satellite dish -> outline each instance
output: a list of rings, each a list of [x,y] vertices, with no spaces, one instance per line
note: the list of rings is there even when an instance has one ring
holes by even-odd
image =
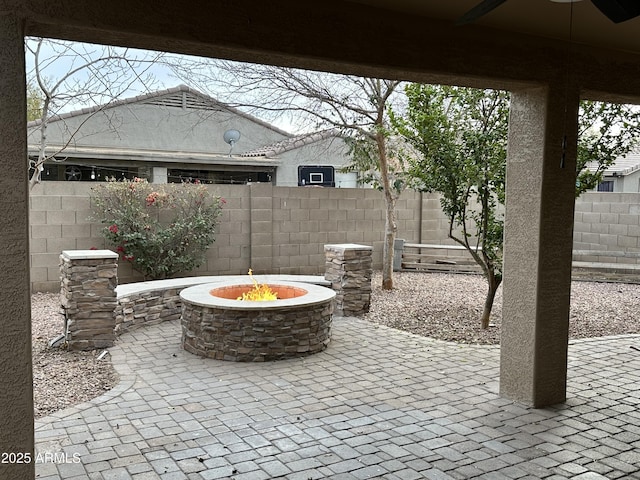
[[[230,147],[229,155],[230,157],[233,148],[235,144],[240,138],[241,135],[239,131],[234,129],[231,129],[224,132],[223,137],[224,141],[228,144],[229,144],[231,148]]]

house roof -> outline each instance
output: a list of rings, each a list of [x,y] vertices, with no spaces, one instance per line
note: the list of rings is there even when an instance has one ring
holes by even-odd
[[[108,103],[51,116],[48,121],[53,122],[100,111],[124,105],[129,105],[137,103],[147,103],[168,106],[187,106],[197,109],[217,111],[228,111],[240,116],[287,137],[293,137],[293,135],[249,114],[221,102],[212,97],[185,85],[181,84],[175,87],[123,99],[116,100]],[[42,121],[38,119],[28,123],[28,127],[38,126]]]
[[[628,175],[640,170],[640,147],[636,147],[635,149],[623,156],[618,157],[604,172],[604,176],[608,177],[615,176],[623,176]],[[597,162],[590,162],[586,165],[589,170],[594,171],[597,169]]]
[[[248,151],[239,154],[243,157],[274,157],[286,152],[292,150],[323,140],[334,137],[340,137],[338,129],[328,129],[322,131],[309,133],[296,136]]]
[[[275,167],[281,164],[280,160],[263,157],[254,158],[235,155],[223,155],[212,153],[188,152],[106,147],[85,147],[67,146],[59,156],[68,158],[81,159],[89,158],[94,159],[123,160],[172,164],[173,163],[207,164],[243,166]],[[60,145],[49,145],[46,150],[48,154],[54,154],[62,149]]]

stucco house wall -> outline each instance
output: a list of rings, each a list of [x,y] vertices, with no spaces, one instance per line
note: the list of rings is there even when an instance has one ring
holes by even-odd
[[[76,165],[83,169],[82,181],[100,180],[112,176],[117,178],[139,176],[156,183],[196,178],[205,183],[230,183],[269,182],[278,185],[297,185],[297,165],[302,164],[319,164],[340,167],[347,162],[346,145],[334,132],[293,135],[186,86],[181,86],[119,101],[100,107],[71,112],[50,119],[46,125],[46,153],[53,156],[62,163],[46,162],[43,180],[78,179],[69,175],[66,169]],[[29,122],[27,139],[30,158],[35,158],[39,152],[42,125],[40,121]],[[225,141],[224,134],[231,130],[239,131],[239,138],[233,145]],[[348,174],[349,186],[355,186],[355,174]]]
[[[280,157],[282,163],[277,172],[277,186],[298,186],[298,166],[329,166],[334,168],[335,184],[335,188],[358,188],[357,177],[356,173],[342,173],[338,170],[343,167],[349,160],[347,146],[342,138],[336,136],[332,136],[320,140],[309,145],[305,148],[293,149],[283,153]]]

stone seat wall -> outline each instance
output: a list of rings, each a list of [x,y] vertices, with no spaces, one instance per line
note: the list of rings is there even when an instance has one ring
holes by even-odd
[[[179,295],[184,288],[200,284],[233,281],[240,283],[252,283],[247,275],[204,276],[141,282],[117,286],[117,254],[108,250],[79,250],[75,251],[63,251],[60,257],[61,305],[65,316],[64,337],[70,350],[87,350],[110,347],[118,334],[146,325],[180,319],[182,312],[182,302]],[[368,312],[371,293],[371,247],[354,244],[326,245],[325,251],[327,274],[323,276],[305,275],[255,275],[256,282],[268,284],[291,281],[314,284],[331,288],[336,291],[336,314],[343,316],[358,316]]]
[[[225,281],[235,281],[239,283],[246,283],[250,281],[247,275],[239,275],[237,276],[211,276],[189,277],[176,279],[151,281],[120,285],[116,288],[117,304],[115,310],[115,329],[116,335],[147,325],[152,325],[161,322],[180,319],[182,306],[179,294],[184,289],[191,286],[208,283],[215,283]],[[255,275],[254,278],[260,283],[276,283],[280,281],[294,281],[330,287],[330,283],[321,276],[301,275]]]

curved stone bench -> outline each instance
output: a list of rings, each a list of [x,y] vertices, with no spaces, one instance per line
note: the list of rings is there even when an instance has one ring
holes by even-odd
[[[117,300],[115,312],[115,335],[147,325],[153,325],[161,322],[181,319],[182,305],[179,294],[183,289],[193,286],[208,283],[216,283],[225,281],[247,282],[248,275],[227,275],[225,276],[204,276],[139,282],[119,285],[115,288]],[[280,281],[287,281],[307,283],[324,286],[331,288],[331,282],[325,280],[323,276],[303,275],[272,275],[255,275],[254,278],[260,283],[272,283]]]

